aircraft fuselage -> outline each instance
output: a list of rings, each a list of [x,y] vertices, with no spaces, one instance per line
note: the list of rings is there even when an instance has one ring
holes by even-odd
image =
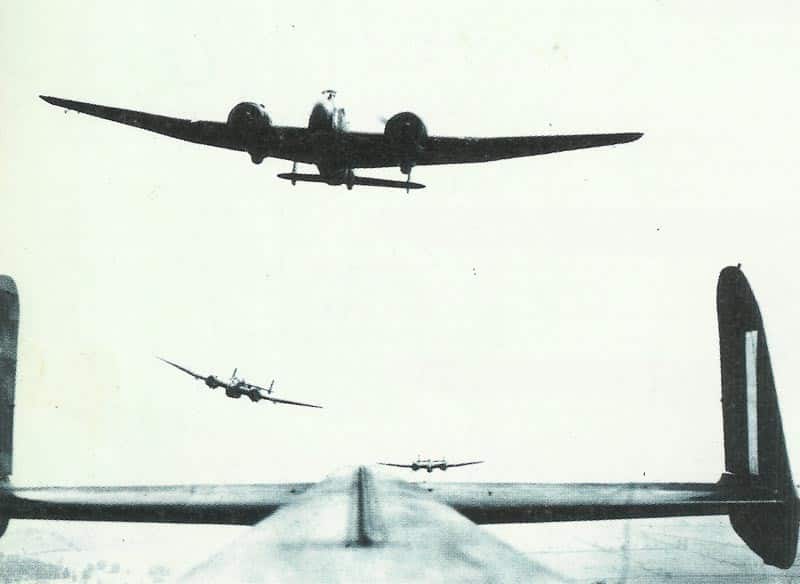
[[[315,104],[309,117],[308,127],[310,131],[311,147],[313,153],[314,161],[320,175],[331,184],[345,184],[353,173],[352,168],[349,168],[346,153],[346,140],[344,136],[348,128],[345,110],[336,106],[333,101],[333,96],[332,92],[326,92],[327,98]]]
[[[444,460],[425,460],[419,459],[413,463],[412,462],[411,469],[414,471],[421,469],[425,469],[428,473],[432,473],[436,469],[440,469],[444,471],[447,469],[447,462]]]

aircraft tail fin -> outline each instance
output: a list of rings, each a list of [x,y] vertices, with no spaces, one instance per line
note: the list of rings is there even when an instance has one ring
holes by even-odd
[[[19,305],[17,289],[13,279],[4,275],[0,275],[0,494],[1,496],[12,468],[13,424],[17,355],[17,344],[19,313]],[[0,537],[4,534],[7,528],[9,520],[8,514],[0,507]]]
[[[13,279],[4,275],[0,275],[0,481],[8,478],[12,471],[13,420],[17,355],[17,344],[19,313],[19,305],[17,289]]]
[[[722,479],[740,485],[768,489],[780,502],[773,505],[732,505],[729,515],[732,527],[748,546],[769,564],[788,569],[794,561],[797,549],[800,509],[792,479],[764,328],[758,304],[746,278],[739,267],[727,267],[720,273],[717,289],[717,306],[719,330],[722,398],[726,473]]]

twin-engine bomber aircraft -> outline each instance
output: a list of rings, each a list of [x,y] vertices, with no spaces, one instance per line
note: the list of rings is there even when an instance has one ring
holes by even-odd
[[[379,462],[379,465],[402,468],[407,468],[416,471],[424,468],[428,473],[432,473],[436,469],[445,471],[449,468],[459,467],[478,464],[481,464],[485,461],[475,461],[456,463],[449,463],[444,459],[422,459],[418,456],[416,460],[410,464]]]
[[[278,174],[279,178],[290,180],[294,186],[297,181],[318,182],[334,186],[345,184],[349,190],[355,185],[402,188],[406,190],[424,188],[422,184],[409,181],[414,166],[474,163],[529,156],[631,142],[641,137],[642,133],[624,133],[478,138],[429,136],[425,125],[418,116],[410,112],[399,113],[389,118],[382,133],[349,132],[344,109],[334,106],[335,91],[323,91],[325,98],[313,107],[307,127],[274,126],[262,103],[241,102],[231,110],[226,122],[198,121],[170,117],[47,96],[40,96],[46,103],[190,142],[247,152],[254,164],[260,164],[267,156],[293,161],[292,172]],[[398,167],[407,178],[402,181],[354,175],[354,169]],[[297,172],[297,162],[316,165],[319,174],[302,174]]]
[[[294,405],[315,408],[322,408],[322,406],[282,399],[271,396],[275,382],[274,378],[267,388],[248,383],[243,379],[236,376],[237,369],[234,370],[229,381],[226,382],[214,375],[202,376],[182,366],[168,360],[159,357],[160,360],[184,372],[198,380],[202,380],[209,388],[214,389],[220,387],[224,387],[226,396],[230,398],[238,399],[245,395],[253,402],[257,402],[261,400],[265,400],[275,403]]]
[[[722,270],[717,287],[725,472],[717,482],[699,483],[556,484],[552,483],[445,483],[411,484],[364,467],[331,476],[318,483],[127,487],[17,487],[7,482],[12,470],[12,433],[19,309],[16,286],[10,278],[0,275],[0,536],[11,519],[239,524],[253,527],[186,574],[180,582],[510,582],[564,582],[568,580],[479,528],[476,524],[523,523],[711,515],[728,515],[733,529],[765,563],[785,569],[793,564],[797,549],[799,504],[792,480],[763,324],[757,302],[743,273],[735,266]]]

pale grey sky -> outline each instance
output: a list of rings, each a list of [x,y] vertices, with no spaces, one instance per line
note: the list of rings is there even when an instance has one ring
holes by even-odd
[[[19,280],[22,310],[14,479],[20,483],[84,484],[289,481],[318,479],[338,466],[417,456],[486,459],[486,464],[441,476],[447,480],[715,480],[723,467],[714,293],[718,269],[741,261],[763,308],[790,451],[800,469],[800,370],[793,352],[800,327],[797,212],[798,61],[795,4],[639,2],[484,5],[408,3],[397,9],[344,2],[326,6],[262,2],[172,6],[158,3],[4,3],[0,11],[3,209],[0,269]],[[643,140],[623,146],[481,165],[416,169],[413,177],[429,187],[416,193],[289,184],[273,177],[291,164],[273,159],[254,167],[246,155],[188,144],[53,108],[36,98],[41,93],[191,118],[221,120],[242,99],[263,102],[276,125],[304,125],[320,90],[335,87],[354,129],[381,131],[380,118],[407,109],[422,115],[432,135],[480,135],[644,131]],[[249,381],[266,383],[276,376],[279,395],[326,405],[319,411],[227,401],[153,359],[159,354],[201,371],[226,375],[236,366]],[[374,176],[402,178],[397,169],[385,169]]]

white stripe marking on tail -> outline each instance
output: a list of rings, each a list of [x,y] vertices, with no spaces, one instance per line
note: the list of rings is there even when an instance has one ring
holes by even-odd
[[[757,364],[758,330],[754,330],[745,332],[745,352],[747,421],[748,467],[751,475],[759,475],[758,439],[758,398],[757,375]]]

